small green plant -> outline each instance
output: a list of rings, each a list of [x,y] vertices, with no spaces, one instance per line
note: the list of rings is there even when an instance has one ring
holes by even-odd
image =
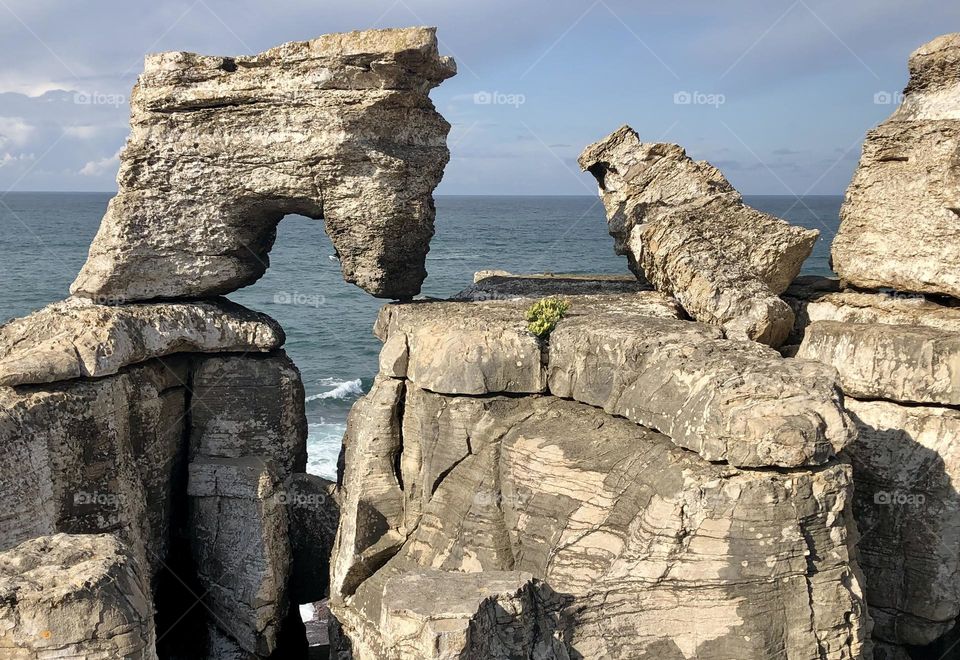
[[[548,297],[540,300],[532,305],[526,312],[526,318],[528,322],[528,331],[540,338],[547,337],[555,328],[557,324],[565,315],[570,308],[570,304],[566,301],[555,297]]]

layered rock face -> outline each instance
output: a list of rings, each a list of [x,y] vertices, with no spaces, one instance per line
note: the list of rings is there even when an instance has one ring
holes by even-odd
[[[450,125],[436,112],[428,96],[431,89],[456,72],[452,59],[438,55],[436,35],[432,27],[330,34],[311,41],[290,43],[253,56],[219,57],[182,53],[151,54],[132,94],[131,133],[121,157],[118,194],[112,201],[72,292],[99,302],[201,297],[227,293],[256,281],[267,267],[277,224],[286,213],[322,219],[339,257],[345,279],[380,297],[401,298],[416,295],[426,274],[424,263],[435,215],[432,195],[449,157],[445,141]]]
[[[867,135],[862,157],[841,213],[842,223],[832,249],[833,266],[842,279],[859,288],[885,288],[960,297],[960,170],[957,163],[960,152],[960,33],[939,37],[915,51],[910,58],[910,80],[901,106],[889,119]]]
[[[481,285],[494,300],[390,305],[380,314],[381,374],[368,395],[352,411],[345,440],[341,520],[332,567],[332,607],[350,640],[354,658],[586,658],[700,657],[858,658],[867,649],[870,625],[862,598],[852,518],[851,467],[834,455],[854,440],[833,370],[813,362],[783,359],[776,352],[749,342],[722,339],[719,329],[678,319],[678,307],[658,292],[597,293],[567,296],[573,307],[546,342],[537,342],[524,329],[523,312],[540,286],[553,290],[557,282],[518,281]],[[523,632],[511,614],[480,625],[486,589],[469,582],[516,571],[538,582]],[[515,640],[517,651],[481,651],[471,645],[483,629],[485,637]],[[429,605],[401,592],[437,579]],[[674,382],[657,381],[657,363],[674,364]],[[714,388],[714,398],[698,395],[699,382]],[[440,365],[461,365],[442,378]],[[780,411],[762,402],[782,398]],[[739,381],[726,369],[745,370]]]
[[[785,340],[794,322],[792,310],[778,297],[796,277],[819,235],[817,231],[797,227],[744,205],[739,194],[716,168],[705,162],[692,161],[678,145],[641,143],[636,131],[626,126],[585,149],[579,159],[580,166],[597,178],[617,252],[627,256],[633,271],[640,277],[646,277],[660,291],[676,297],[685,310],[697,320],[723,327],[729,337],[750,339],[777,346]]]

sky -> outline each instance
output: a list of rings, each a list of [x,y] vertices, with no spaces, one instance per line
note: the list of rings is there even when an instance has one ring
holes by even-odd
[[[21,190],[114,191],[119,153],[128,131],[128,96],[147,52],[182,50],[219,55],[253,54],[283,42],[309,39],[325,33],[378,27],[437,26],[441,52],[457,59],[459,73],[431,93],[437,108],[453,126],[449,140],[452,158],[437,194],[508,195],[596,194],[596,185],[575,163],[580,150],[626,123],[636,129],[644,141],[680,143],[692,157],[713,162],[743,194],[842,194],[851,178],[865,133],[890,114],[907,79],[907,58],[914,49],[942,33],[960,29],[960,3],[955,0],[641,0],[350,0],[185,0],[68,2],[64,0],[0,0],[0,192]]]

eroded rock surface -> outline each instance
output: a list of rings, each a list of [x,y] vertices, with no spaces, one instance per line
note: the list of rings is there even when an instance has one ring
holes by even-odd
[[[618,254],[626,254],[635,273],[648,279],[660,291],[675,296],[690,315],[703,322],[722,326],[730,337],[751,339],[775,346],[786,340],[794,321],[792,310],[778,297],[796,276],[818,237],[818,232],[794,226],[744,205],[740,195],[716,168],[705,162],[692,160],[678,145],[641,143],[635,131],[626,125],[599,142],[586,148],[579,158],[580,165],[597,179]]]
[[[878,398],[907,403],[923,403],[960,405],[960,335],[953,331],[918,325],[907,326],[882,323],[851,323],[832,321],[819,321],[808,326],[797,357],[820,361],[833,366],[838,370],[843,391],[849,395],[861,398]]]
[[[428,96],[430,89],[456,73],[452,59],[439,56],[434,28],[409,28],[330,34],[310,41],[288,43],[253,56],[219,57],[173,52],[148,56],[131,98],[131,133],[120,159],[119,192],[110,205],[72,292],[85,297],[126,301],[207,296],[230,292],[257,280],[267,267],[278,221],[288,213],[322,219],[340,260],[344,277],[378,297],[403,298],[417,294],[426,275],[424,266],[435,215],[432,193],[450,156],[445,141],[450,126],[436,111]]]
[[[960,482],[960,411],[929,406],[903,406],[884,401],[865,402],[848,399],[847,406],[858,425],[858,440],[847,450],[852,462],[856,484],[855,511],[861,537],[859,543],[860,561],[867,579],[867,590],[875,637],[899,644],[927,645],[952,628],[960,612],[960,498],[957,487]]]
[[[123,367],[176,353],[193,352],[266,352],[280,348],[286,337],[278,323],[269,317],[223,299],[200,302],[144,304],[116,306],[95,304],[82,298],[71,298],[48,306],[30,315],[0,326],[0,386],[50,383],[85,377],[101,377],[117,373]]]
[[[841,226],[832,247],[833,266],[841,278],[854,285],[867,288],[891,287],[896,290],[946,294],[960,298],[960,170],[957,166],[960,149],[960,33],[941,36],[912,53],[910,60],[910,78],[901,107],[886,121],[869,133],[865,142],[862,157],[841,212]]]
[[[135,660],[151,660],[156,658],[152,602],[149,584],[142,567],[119,540],[111,535],[77,535],[57,534],[32,539],[0,554],[0,656],[10,660],[43,660],[49,658],[83,658],[87,660],[113,660],[120,657]]]
[[[679,657],[718,658],[776,657],[859,658],[869,630],[848,532],[850,468],[834,461],[820,467],[778,471],[744,470],[709,463],[658,434],[589,406],[552,397],[455,397],[409,388],[401,404],[394,380],[380,380],[369,396],[372,401],[396,401],[392,415],[403,417],[400,470],[375,455],[347,457],[344,485],[365,492],[368,481],[380,496],[365,519],[381,521],[382,537],[395,539],[391,556],[375,565],[339,552],[335,560],[356,578],[334,593],[333,608],[351,636],[371,648],[383,643],[382,623],[393,581],[426,568],[470,573],[509,570],[529,572],[565,598],[558,630],[571,657],[602,658]],[[383,428],[375,419],[369,428],[359,417],[350,429],[348,449],[362,435],[379,436]],[[393,424],[394,443],[401,438]]]

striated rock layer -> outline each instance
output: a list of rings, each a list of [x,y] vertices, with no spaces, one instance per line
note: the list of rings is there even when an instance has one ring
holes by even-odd
[[[579,158],[580,165],[597,179],[618,254],[626,255],[636,275],[648,278],[658,290],[676,297],[690,315],[703,322],[722,326],[730,337],[746,338],[777,346],[787,338],[794,321],[792,309],[776,296],[786,290],[811,252],[819,232],[796,227],[744,205],[741,196],[715,167],[705,162],[692,161],[678,145],[641,143],[635,131],[626,125],[599,142],[586,148]]]
[[[524,300],[419,303],[386,306],[376,327],[384,342],[380,373],[371,391],[353,407],[348,424],[340,486],[341,519],[332,562],[332,606],[357,658],[443,657],[632,658],[858,658],[868,651],[870,629],[856,556],[851,466],[834,455],[855,438],[833,371],[814,362],[782,359],[774,350],[749,342],[723,339],[719,329],[683,320],[653,291],[566,296],[572,308],[546,341],[522,345]],[[550,644],[502,655],[485,655],[469,646],[478,597],[470,582],[501,571],[522,572],[537,580],[540,608],[528,617]],[[413,598],[400,592],[437,578],[430,598]],[[484,292],[521,292],[540,283],[498,283]]]
[[[71,289],[74,294],[101,301],[124,302],[162,298],[202,297],[230,292],[255,282],[266,270],[277,224],[286,213],[322,218],[340,259],[344,278],[377,296],[403,299],[417,294],[426,275],[424,266],[435,215],[432,193],[450,156],[445,141],[450,126],[435,110],[427,93],[456,71],[452,59],[439,56],[434,28],[410,28],[331,34],[310,41],[289,43],[253,56],[219,57],[173,52],[149,56],[131,98],[131,133],[121,157],[118,195],[111,201],[86,263]]]
[[[841,225],[832,247],[833,267],[844,281],[863,288],[890,287],[897,290],[942,294],[960,297],[960,170],[957,165],[960,148],[960,33],[941,36],[916,50],[910,57],[910,78],[901,107],[886,121],[866,135],[862,156],[841,212]]]

